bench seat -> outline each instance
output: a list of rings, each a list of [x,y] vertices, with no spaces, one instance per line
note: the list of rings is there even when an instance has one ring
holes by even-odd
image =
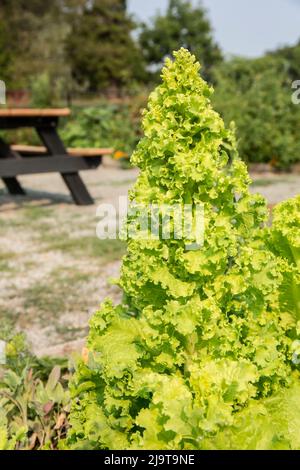
[[[33,117],[37,118],[40,117],[65,117],[70,116],[71,112],[69,108],[52,109],[42,109],[20,108],[9,108],[7,109],[0,109],[0,117],[5,118],[12,118]]]
[[[111,148],[68,148],[67,151],[70,156],[77,157],[99,157],[103,156],[112,155],[115,151]],[[11,145],[11,149],[16,152],[26,156],[27,155],[40,155],[47,154],[47,149],[43,146],[18,145]]]

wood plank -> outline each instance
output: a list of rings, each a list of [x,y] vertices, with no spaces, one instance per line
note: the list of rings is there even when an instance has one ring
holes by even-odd
[[[20,183],[16,177],[6,177],[8,178],[3,177],[3,181],[9,193],[13,195],[24,195],[26,194]],[[16,158],[16,154],[14,154],[8,144],[1,138],[0,139],[0,168],[1,166],[1,161],[8,159],[14,159]]]
[[[114,149],[110,148],[67,148],[67,151],[69,155],[76,157],[84,156],[85,157],[91,157],[102,156],[111,155],[114,153]]]
[[[26,193],[25,191],[19,182],[16,177],[3,177],[3,181],[10,195],[26,195]],[[0,165],[1,167],[1,162]]]
[[[24,154],[38,154],[36,155],[42,154],[46,154],[47,151],[45,147],[43,146],[24,145],[14,144],[16,145],[11,145],[11,149],[16,152]]]
[[[62,174],[95,168],[96,164],[91,165],[89,161],[84,158],[79,158],[73,159],[65,155],[58,156],[52,156],[51,158],[39,157],[31,157],[19,159],[1,159],[0,164],[0,178],[13,177],[19,175],[45,173],[58,172]]]
[[[68,108],[38,109],[24,108],[9,108],[5,109],[0,109],[0,117],[4,118],[25,117],[62,117],[71,115],[71,110]]]
[[[72,162],[83,161],[90,166],[93,165],[99,166],[101,162],[101,157],[96,157],[92,159],[86,159],[82,158],[78,159],[70,158],[56,128],[51,126],[49,127],[44,127],[36,128],[38,134],[42,142],[47,149],[47,153],[53,156],[48,158],[42,157],[46,160],[50,160],[58,155],[63,155]],[[72,170],[68,172],[61,172],[61,175],[71,194],[75,203],[78,205],[90,205],[94,203],[93,199],[90,194],[81,177],[77,171]]]
[[[67,151],[70,156],[79,157],[95,157],[99,156],[112,155],[115,149],[109,148],[68,148]],[[19,153],[26,155],[32,155],[36,154],[38,155],[47,153],[47,149],[43,146],[39,146],[21,145],[16,144],[11,146],[12,150]]]

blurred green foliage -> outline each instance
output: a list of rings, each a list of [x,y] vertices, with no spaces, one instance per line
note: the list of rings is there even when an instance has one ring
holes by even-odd
[[[211,26],[204,9],[200,3],[194,7],[187,0],[169,0],[166,14],[157,16],[150,26],[140,25],[128,14],[126,0],[54,0],[50,2],[39,0],[3,0],[0,5],[0,66],[3,64],[10,89],[28,89],[33,80],[38,79],[40,74],[48,73],[51,85],[55,88],[57,80],[64,82],[61,99],[66,99],[76,90],[104,92],[117,95],[122,91],[132,87],[134,83],[143,83],[149,79],[149,67],[160,66],[165,56],[181,46],[189,48],[205,66],[206,71],[223,58],[220,49],[213,39]]]
[[[68,66],[65,59],[63,44],[70,28],[65,20],[62,8],[63,1],[55,0],[48,2],[41,0],[2,0],[0,6],[0,65],[6,55],[7,65],[4,69],[8,90],[28,90],[35,77],[42,73],[46,72],[50,75],[52,84],[55,85],[56,80],[69,75]]]
[[[216,88],[214,104],[228,124],[231,120],[236,123],[240,154],[246,162],[269,163],[278,168],[288,168],[300,159],[300,107],[291,103],[292,81],[300,79],[300,42],[294,46],[281,47],[259,59],[243,59],[235,58],[224,61],[219,47],[214,40],[210,23],[203,5],[185,0],[169,0],[166,12],[156,15],[149,24],[137,25],[126,11],[126,0],[54,0],[48,3],[41,0],[2,0],[0,7],[0,78],[6,81],[8,91],[26,89],[29,93],[31,107],[72,106],[74,111],[70,120],[62,125],[61,130],[67,145],[85,147],[112,147],[130,155],[141,135],[140,112],[146,101],[143,87],[156,81],[163,59],[181,46],[190,50],[202,64],[202,73]],[[39,138],[30,131],[21,129],[6,136],[12,143],[39,144]],[[81,102],[84,96],[88,96],[84,106]]]
[[[33,107],[42,108],[51,106],[53,103],[53,89],[51,85],[50,77],[48,73],[44,72],[34,79],[32,80],[31,85],[31,103]]]
[[[264,163],[269,163],[278,168],[287,168],[292,164],[300,160],[300,107],[293,104],[291,99],[292,95],[291,80],[289,73],[289,69],[285,60],[272,56],[267,56],[263,58],[253,60],[245,59],[235,59],[226,62],[215,68],[214,73],[216,84],[216,90],[214,98],[214,105],[224,118],[227,124],[231,121],[235,121],[239,143],[240,156],[247,162]]]
[[[144,66],[139,48],[131,35],[132,30],[135,29],[135,25],[128,15],[123,0],[95,0],[91,2],[85,2],[81,9],[75,8],[69,16],[70,32],[67,37],[65,44],[66,56],[71,68],[72,75],[76,82],[88,89],[94,91],[106,89],[116,95],[120,88],[126,86],[133,80],[139,80],[143,78]]]
[[[300,41],[294,46],[290,46],[282,47],[268,54],[269,56],[278,58],[284,60],[286,65],[287,71],[292,81],[300,79]]]
[[[117,151],[124,152],[130,156],[141,136],[140,122],[141,108],[143,105],[144,95],[140,95],[127,101],[123,101],[114,104],[104,100],[97,106],[81,107],[74,107],[71,118],[66,121],[65,125],[61,128],[60,133],[66,145],[70,147],[101,147],[112,148]]]

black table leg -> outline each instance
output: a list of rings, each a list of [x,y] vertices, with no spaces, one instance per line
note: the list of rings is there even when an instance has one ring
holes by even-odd
[[[76,171],[71,173],[60,173],[71,194],[75,203],[78,205],[90,205],[94,203],[94,202],[80,176]],[[66,149],[58,134],[55,126],[50,127],[39,127],[36,129],[41,139],[48,151],[50,155],[67,155]]]
[[[26,193],[19,182],[16,177],[3,177],[2,179],[6,187],[10,194],[15,195],[25,195]],[[16,156],[11,150],[9,146],[0,138],[0,158],[6,159],[7,158],[16,158]]]
[[[8,191],[11,195],[26,195],[26,193],[24,189],[22,187],[17,178],[13,177],[3,177],[2,179]]]

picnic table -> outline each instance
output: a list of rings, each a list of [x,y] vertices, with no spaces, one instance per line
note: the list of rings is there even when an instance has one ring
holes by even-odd
[[[71,111],[67,108],[63,109],[23,109],[0,109],[0,130],[5,130],[23,128],[35,128],[43,146],[10,145],[0,136],[0,177],[11,195],[24,195],[25,191],[16,176],[29,174],[59,172],[73,197],[74,202],[78,205],[86,205],[93,204],[93,200],[78,172],[84,170],[96,169],[101,163],[103,155],[112,154],[113,149],[66,149],[58,133],[57,129],[59,118],[69,116]]]

